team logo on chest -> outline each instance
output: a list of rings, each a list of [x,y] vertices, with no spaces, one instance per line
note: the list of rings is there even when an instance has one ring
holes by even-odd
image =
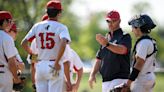
[[[44,28],[47,30],[49,29],[50,25],[48,25]]]

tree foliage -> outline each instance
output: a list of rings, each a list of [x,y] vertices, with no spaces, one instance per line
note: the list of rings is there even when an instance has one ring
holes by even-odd
[[[95,58],[95,55],[100,46],[99,45],[95,39],[96,34],[98,33],[102,33],[104,36],[106,32],[107,32],[104,27],[103,29],[100,24],[103,19],[104,14],[103,12],[95,13],[90,14],[90,18],[88,18],[89,23],[88,23],[85,25],[80,25],[80,18],[78,17],[70,11],[70,6],[74,0],[62,0],[63,9],[62,16],[60,20],[63,24],[67,25],[68,28],[71,36],[72,41],[71,46],[80,56],[83,60],[87,60],[90,59]],[[31,29],[32,25],[39,21],[41,21],[41,17],[45,14],[45,7],[48,0],[0,0],[0,10],[7,10],[11,12],[17,24],[21,31],[19,33],[16,42],[16,46],[18,49],[21,55],[24,59],[24,61],[27,55],[27,54],[22,48],[20,45],[21,40],[22,40],[29,30]],[[150,34],[157,40],[158,47],[159,49],[158,53],[159,51],[158,57],[160,61],[164,60],[164,43],[162,43],[163,39],[163,29],[158,27]],[[143,12],[150,11],[151,7],[148,2],[137,2],[132,9],[132,13],[138,14]],[[135,37],[133,35],[131,32],[133,40],[133,45],[135,41]]]

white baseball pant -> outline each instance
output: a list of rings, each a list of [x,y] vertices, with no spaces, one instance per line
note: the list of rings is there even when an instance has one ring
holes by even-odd
[[[132,83],[131,87],[131,91],[134,92],[153,92],[154,84],[155,86],[155,74],[154,73],[151,73],[147,74],[138,76],[136,80]]]
[[[54,72],[52,72],[53,69],[49,66],[54,66],[54,61],[39,61],[36,65],[36,73],[35,75],[37,92],[63,92],[64,86],[63,87],[64,83],[64,75],[63,64],[61,64],[61,70],[59,71],[59,75],[57,76],[53,76]]]
[[[0,77],[0,92],[12,92],[13,86],[13,76],[9,69],[8,68],[4,66],[5,67],[0,67],[0,72],[1,70]]]
[[[120,85],[120,84],[128,82],[127,81],[127,79],[113,79],[115,80],[104,82],[102,84],[102,92],[108,92],[116,86]]]

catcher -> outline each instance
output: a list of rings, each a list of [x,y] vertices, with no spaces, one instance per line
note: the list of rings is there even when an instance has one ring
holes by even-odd
[[[134,58],[133,69],[127,82],[127,83],[122,86],[121,92],[129,92],[126,90],[131,89],[132,92],[152,92],[155,84],[155,76],[154,72],[155,68],[156,58],[157,49],[156,42],[153,38],[148,35],[151,31],[152,29],[156,27],[156,26],[152,20],[148,15],[144,14],[140,15],[137,15],[129,21],[129,25],[133,26],[132,27],[132,30],[136,37],[138,38],[134,46],[133,52]]]

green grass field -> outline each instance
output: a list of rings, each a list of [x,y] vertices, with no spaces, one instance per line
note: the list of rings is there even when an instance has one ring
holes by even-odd
[[[101,84],[102,84],[101,80],[101,76],[99,75],[97,75],[97,81],[95,85],[94,83],[94,88],[92,89],[89,88],[88,82],[89,74],[84,74],[81,82],[80,87],[78,92],[101,92]],[[164,92],[164,73],[156,73],[156,84],[153,92]],[[23,92],[32,92],[31,85],[31,83],[30,79],[28,79],[26,85],[26,86]]]

